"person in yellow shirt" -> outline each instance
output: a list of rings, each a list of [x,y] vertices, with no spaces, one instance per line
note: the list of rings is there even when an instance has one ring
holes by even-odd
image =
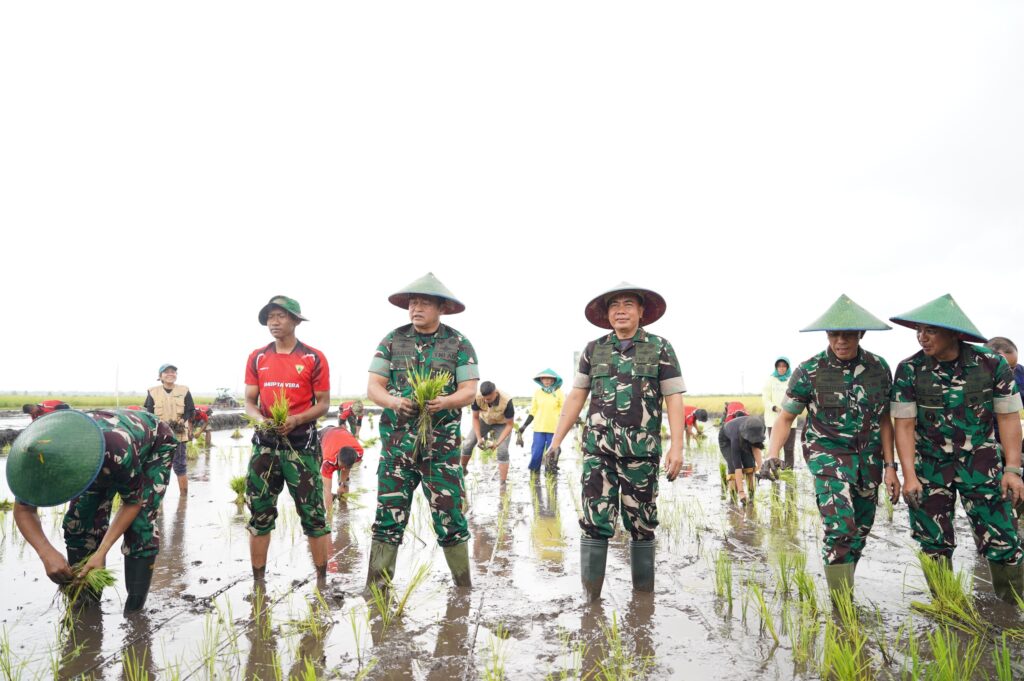
[[[549,368],[537,374],[533,380],[541,387],[534,392],[527,418],[521,428],[516,442],[522,447],[522,436],[528,426],[536,420],[531,449],[531,458],[528,468],[533,472],[539,472],[544,452],[550,447],[564,401],[564,395],[561,389],[563,379],[555,372]]]

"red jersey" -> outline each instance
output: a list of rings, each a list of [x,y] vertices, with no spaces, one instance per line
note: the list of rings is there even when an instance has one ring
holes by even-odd
[[[690,405],[684,405],[684,420],[685,426],[693,426],[696,422],[695,418],[695,414],[697,407]]]
[[[193,421],[197,423],[202,422],[207,422],[210,417],[211,409],[210,405],[196,405],[193,417]]]
[[[362,461],[364,450],[358,439],[344,427],[331,427],[324,428],[321,434],[322,465],[321,471],[324,476],[332,475],[338,468],[338,454],[342,448],[347,447],[354,449],[357,455],[357,461]]]
[[[743,415],[747,414],[745,407],[742,402],[735,401],[726,403],[726,411],[723,423],[727,423],[735,418],[739,415],[737,412],[743,412]]]
[[[283,391],[289,405],[289,413],[296,414],[306,411],[315,404],[315,392],[329,392],[330,386],[328,362],[322,352],[299,341],[291,353],[281,354],[276,352],[275,343],[271,343],[255,350],[249,356],[246,368],[245,384],[259,387],[259,408],[264,417],[270,417],[270,407]],[[311,432],[315,433],[316,423],[309,423],[297,428],[289,434],[289,440],[296,443],[307,439]]]

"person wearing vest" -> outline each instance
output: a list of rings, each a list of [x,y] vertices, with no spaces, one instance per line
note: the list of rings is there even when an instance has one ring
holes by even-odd
[[[471,587],[471,577],[467,543],[470,536],[463,509],[464,475],[459,452],[461,409],[474,401],[479,374],[475,350],[465,336],[440,321],[440,315],[461,313],[466,307],[430,272],[387,298],[391,304],[407,310],[411,323],[392,330],[381,341],[369,366],[368,398],[383,409],[379,426],[382,450],[378,471],[377,501],[366,585],[384,586],[394,577],[397,554],[409,517],[413,495],[420,482],[430,508],[433,527],[457,587]],[[426,414],[419,414],[409,377],[410,370],[434,373],[447,372],[451,377],[440,396],[426,403]],[[417,425],[420,416],[430,418],[432,428],[427,445],[420,442]]]
[[[1014,593],[1024,596],[1024,562],[1020,540],[1012,521],[1012,505],[1024,498],[1024,483],[1021,479],[1021,427],[1018,414],[1023,405],[1008,362],[996,352],[965,341],[984,342],[984,337],[948,294],[889,320],[916,330],[920,351],[899,363],[891,395],[897,447],[904,472],[903,493],[909,507],[911,529],[923,552],[949,567],[956,542],[954,527],[955,502],[958,494],[990,567],[993,589],[998,598],[1014,603]],[[997,422],[1003,453],[1001,458],[993,429]]]
[[[251,352],[246,363],[245,378],[245,407],[247,416],[257,424],[252,439],[252,451],[247,468],[246,501],[251,515],[248,525],[250,536],[250,557],[256,588],[263,588],[270,537],[276,525],[278,496],[287,483],[304,533],[307,537],[319,587],[325,587],[330,531],[327,527],[320,470],[321,457],[316,423],[329,409],[330,379],[327,359],[322,352],[298,340],[295,334],[297,326],[308,319],[303,316],[299,302],[282,294],[271,298],[258,314],[259,323],[266,326],[274,341]],[[282,426],[271,423],[271,405],[283,400],[287,402],[288,414]]]
[[[472,421],[472,430],[462,446],[461,464],[466,471],[474,449],[478,444],[490,440],[496,448],[500,483],[506,485],[509,463],[509,448],[511,435],[514,430],[514,406],[510,397],[495,387],[494,383],[487,381],[480,384],[480,392],[471,405]]]
[[[768,377],[762,390],[762,397],[765,426],[770,437],[773,426],[778,416],[782,411],[782,405],[785,400],[789,380],[792,374],[789,358],[784,356],[778,356],[774,364],[774,370]],[[792,468],[795,462],[794,453],[796,434],[796,429],[792,427],[784,444],[785,462],[787,468]]]
[[[164,364],[159,367],[158,376],[161,383],[149,389],[144,405],[144,409],[154,414],[163,422],[169,425],[179,443],[172,459],[172,470],[177,477],[180,494],[186,495],[188,489],[186,443],[191,439],[192,421],[195,410],[194,402],[188,387],[177,383],[177,367],[172,364]]]
[[[531,449],[531,458],[528,468],[533,473],[539,473],[544,452],[550,447],[564,401],[564,395],[561,389],[564,380],[555,372],[549,368],[535,375],[534,380],[540,387],[534,392],[527,417],[517,435],[517,445],[523,446],[522,435],[536,418]]]
[[[786,397],[773,425],[764,467],[774,471],[784,466],[779,457],[795,420],[806,409],[808,413],[804,441],[808,469],[813,476],[815,495],[823,526],[822,556],[827,584],[831,594],[853,589],[855,571],[874,521],[879,486],[883,484],[894,503],[898,500],[899,482],[894,461],[892,422],[889,417],[888,395],[892,380],[889,366],[883,358],[862,348],[859,343],[867,330],[890,330],[891,327],[842,294],[825,313],[801,332],[826,331],[828,348],[799,364],[790,376]]]
[[[129,410],[99,410],[87,413],[75,410],[61,410],[33,422],[13,441],[7,463],[7,481],[15,498],[14,519],[20,533],[39,556],[48,578],[62,585],[73,579],[72,567],[83,563],[84,572],[104,566],[109,551],[121,537],[127,595],[124,606],[125,615],[142,609],[147,599],[160,542],[156,520],[171,471],[171,458],[177,443],[169,426],[148,412]],[[62,525],[67,558],[51,545],[40,523],[37,507],[60,506],[69,501]],[[102,595],[91,591],[85,594],[90,601],[97,602]],[[121,504],[115,514],[113,507],[114,496],[120,496]]]
[[[594,325],[612,332],[588,343],[580,357],[572,391],[567,397],[547,457],[557,465],[561,444],[574,425],[589,395],[590,403],[582,438],[581,580],[587,600],[598,601],[603,586],[609,539],[615,535],[618,516],[631,537],[630,556],[633,589],[642,592],[653,592],[655,572],[655,529],[658,525],[657,504],[659,467],[661,463],[663,403],[668,415],[671,441],[664,464],[669,481],[675,480],[683,465],[685,384],[674,349],[668,340],[648,332],[641,324],[652,324],[664,315],[667,303],[658,292],[624,283],[593,298],[585,308],[585,317]]]

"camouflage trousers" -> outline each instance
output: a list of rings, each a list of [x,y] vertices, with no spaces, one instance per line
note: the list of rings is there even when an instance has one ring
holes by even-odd
[[[396,545],[400,545],[408,522],[415,489],[422,483],[423,492],[430,508],[433,528],[440,546],[452,546],[468,541],[470,536],[463,509],[464,487],[463,469],[460,463],[459,448],[461,437],[457,423],[435,429],[431,435],[431,446],[427,448],[417,445],[415,430],[400,428],[382,433],[383,449],[377,472],[378,480],[377,504],[372,531],[373,540]]]
[[[583,457],[581,482],[582,486],[582,506],[583,516],[579,522],[585,535],[592,538],[612,538],[615,532],[617,519],[621,508],[622,524],[634,540],[652,540],[658,523],[656,500],[658,492],[659,460],[655,458],[622,457],[598,447],[596,452],[586,447]]]
[[[1023,560],[1019,537],[1013,526],[1013,512],[1009,502],[1003,499],[1000,486],[1001,468],[995,448],[980,448],[971,453],[964,453],[946,460],[918,456],[915,461],[915,471],[923,487],[922,502],[918,510],[910,509],[910,519],[912,534],[926,554],[952,556],[956,543],[954,524],[955,503],[958,494],[979,542],[979,549],[989,561],[1017,565]]]
[[[303,449],[275,448],[254,444],[248,467],[246,491],[246,500],[251,516],[248,525],[249,532],[255,536],[267,535],[274,530],[278,514],[277,499],[286,483],[293,499],[305,535],[312,538],[328,534],[323,497],[323,484],[320,472],[320,451],[318,447]]]
[[[823,521],[823,535],[822,558],[826,565],[856,563],[860,558],[875,518],[878,490],[881,480],[881,457],[877,455],[859,454],[837,454],[820,451],[810,452],[808,459],[808,469],[813,474],[816,502]]]
[[[142,508],[123,536],[121,553],[132,558],[150,558],[159,554],[160,536],[156,521],[170,475],[173,449],[151,456],[143,465],[143,487],[140,501]],[[64,540],[69,552],[90,554],[96,550],[109,526],[115,492],[113,488],[95,482],[84,493],[71,501],[63,521]]]

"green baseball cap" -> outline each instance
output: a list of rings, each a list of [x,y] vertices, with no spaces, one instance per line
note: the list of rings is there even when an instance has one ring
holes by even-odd
[[[826,312],[808,326],[800,330],[801,332],[820,331],[856,331],[879,330],[891,330],[892,327],[873,315],[844,294],[841,294],[837,300],[830,306]]]
[[[465,305],[458,300],[451,292],[431,271],[419,278],[388,297],[389,302],[396,306],[407,310],[410,298],[414,295],[429,295],[443,299],[442,314],[456,314],[465,310]]]
[[[267,325],[267,318],[271,308],[278,307],[284,310],[298,319],[304,321],[309,320],[301,314],[301,307],[297,300],[281,295],[276,295],[260,310],[258,319],[261,325]]]
[[[98,424],[84,412],[73,410],[61,410],[38,418],[23,430],[11,445],[6,468],[7,482],[17,500],[33,506],[56,506],[80,495],[93,483],[100,471],[106,449],[104,436]]]
[[[644,326],[655,322],[665,314],[667,307],[664,297],[653,290],[635,286],[627,282],[622,282],[617,286],[605,291],[589,301],[585,308],[585,316],[592,324],[605,329],[613,329],[608,320],[608,303],[612,297],[618,294],[631,293],[639,297],[644,310],[644,315],[639,324]]]
[[[906,327],[913,328],[920,324],[947,329],[958,332],[964,340],[985,343],[987,340],[961,309],[950,294],[946,294],[908,312],[890,318],[890,321]]]

